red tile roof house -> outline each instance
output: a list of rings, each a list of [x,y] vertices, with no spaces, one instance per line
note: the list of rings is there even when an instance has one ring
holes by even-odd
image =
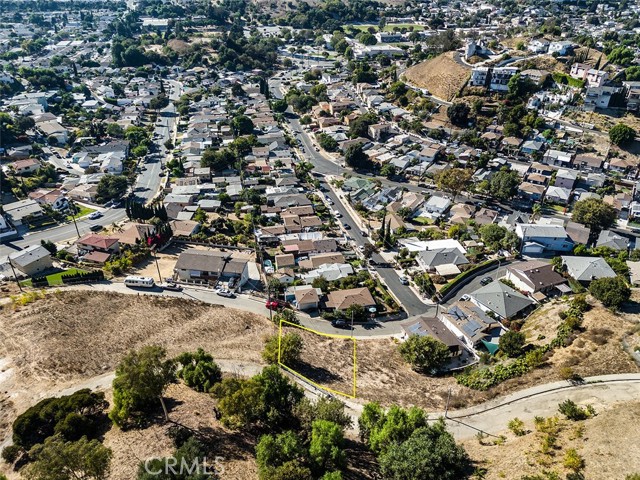
[[[87,234],[76,242],[78,249],[78,251],[89,252],[97,251],[111,254],[120,252],[120,246],[118,238],[94,234]]]

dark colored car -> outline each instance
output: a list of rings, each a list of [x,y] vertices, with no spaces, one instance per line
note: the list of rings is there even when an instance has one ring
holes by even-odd
[[[338,319],[336,319],[331,322],[331,325],[335,328],[345,329],[349,329],[351,328],[349,323],[348,323],[344,320]]]
[[[492,282],[493,282],[493,278],[489,276],[486,276],[480,281],[481,285],[485,286]]]
[[[97,232],[103,229],[103,226],[101,225],[92,225],[90,228],[91,231],[93,232]]]
[[[345,230],[350,230],[351,228],[349,224],[345,223],[344,222],[343,226]]]

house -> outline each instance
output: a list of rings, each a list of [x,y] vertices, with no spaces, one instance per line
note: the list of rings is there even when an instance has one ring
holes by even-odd
[[[543,38],[539,39],[535,39],[531,40],[527,46],[528,50],[535,53],[545,53],[549,50],[550,42]]]
[[[549,149],[543,156],[541,162],[550,165],[563,167],[567,168],[571,167],[572,162],[573,154],[553,149]]]
[[[445,344],[449,350],[451,357],[461,356],[464,348],[458,339],[438,318],[423,315],[421,316],[413,317],[401,323],[400,325],[403,332],[403,339],[406,339],[413,335],[424,336],[429,336]]]
[[[56,120],[52,120],[39,123],[37,127],[42,133],[46,137],[50,140],[54,139],[57,144],[60,145],[66,144],[68,140],[68,130],[57,122]]]
[[[29,193],[28,197],[33,200],[37,202],[41,205],[50,205],[53,209],[58,210],[65,208],[68,204],[68,201],[60,190],[56,189],[54,190],[39,189]]]
[[[616,274],[606,261],[601,257],[588,257],[566,256],[562,256],[562,264],[570,276],[574,279],[582,283],[587,284],[596,279],[603,278],[611,278],[616,277]]]
[[[544,145],[543,142],[538,141],[534,140],[528,140],[521,144],[523,145],[520,149],[521,153],[529,155],[539,152],[543,149]]]
[[[345,278],[354,273],[353,267],[349,264],[345,263],[326,263],[313,270],[310,271],[302,276],[303,281],[307,284],[311,284],[316,278],[322,277],[330,282]]]
[[[13,225],[17,227],[26,224],[30,223],[30,221],[40,219],[44,214],[40,205],[35,200],[29,199],[25,199],[3,205],[4,214],[6,215]]]
[[[543,185],[530,183],[525,181],[521,183],[518,187],[518,196],[522,198],[527,199],[533,202],[539,201],[543,198],[545,190],[545,186]]]
[[[429,198],[423,205],[422,212],[426,212],[428,216],[437,218],[443,215],[450,207],[452,202],[447,198],[434,195]]]
[[[473,216],[475,212],[475,206],[462,203],[460,203],[453,206],[450,211],[450,217],[449,222],[453,224],[464,224],[468,222]]]
[[[86,235],[78,240],[77,239],[76,245],[80,254],[88,253],[96,251],[112,254],[120,251],[119,239],[115,237],[104,236],[91,233]]]
[[[535,260],[519,263],[507,267],[506,279],[512,282],[517,289],[533,294],[539,292],[546,293],[552,290],[556,287],[565,283],[566,279],[553,270],[553,264]]]
[[[597,240],[596,247],[607,247],[616,250],[628,251],[629,247],[630,240],[609,230],[601,231]]]
[[[237,286],[242,286],[249,280],[248,265],[248,260],[244,258],[238,258],[227,252],[209,251],[191,249],[181,253],[175,266],[174,271],[181,280],[188,281],[205,282],[228,281],[230,280],[237,281]]]
[[[464,265],[470,262],[458,248],[440,248],[424,251],[420,251],[417,256],[417,262],[426,270],[430,272],[435,271],[444,276],[460,273],[459,265]]]
[[[603,85],[606,80],[608,80],[609,76],[607,72],[600,70],[593,69],[589,64],[574,63],[570,70],[570,76],[576,79],[583,80],[588,87],[598,87]]]
[[[585,93],[584,102],[584,109],[590,111],[596,108],[608,108],[612,97],[616,94],[622,92],[623,88],[613,84],[605,84],[598,86],[588,86]]]
[[[314,288],[310,286],[305,286],[296,288],[295,293],[295,304],[298,310],[304,311],[311,310],[315,310],[318,308],[320,299],[321,291],[319,288]]]
[[[494,210],[488,208],[482,207],[476,212],[474,219],[477,225],[484,225],[491,224],[495,222],[498,216],[498,212]]]
[[[534,301],[510,287],[499,281],[495,281],[469,294],[470,301],[482,309],[486,312],[492,312],[501,319],[512,319],[528,310],[534,303]]]
[[[477,349],[483,345],[492,353],[497,352],[500,336],[506,331],[500,322],[496,319],[491,317],[481,308],[469,301],[458,301],[452,305],[445,313],[440,315],[440,319],[444,325],[462,341],[468,348]]]
[[[326,308],[340,311],[344,311],[350,307],[356,305],[362,306],[365,310],[374,309],[376,308],[376,303],[368,288],[364,287],[350,289],[333,291],[327,294],[327,299],[325,303]]]
[[[569,221],[565,227],[566,232],[569,238],[574,244],[578,244],[587,245],[589,241],[590,235],[590,229],[583,225],[575,222]]]
[[[75,201],[94,203],[96,202],[97,192],[97,184],[91,184],[88,183],[79,185],[68,192],[68,197]]]
[[[573,42],[567,41],[555,41],[549,43],[548,52],[551,55],[556,53],[560,56],[564,56],[570,54],[572,51],[574,46]]]
[[[36,172],[41,166],[41,164],[39,160],[32,158],[26,158],[28,159],[18,160],[7,165],[13,171],[15,175],[21,176]]]
[[[568,205],[570,201],[571,197],[571,190],[567,188],[564,188],[556,186],[549,186],[546,191],[545,196],[545,200],[548,202],[563,205]]]
[[[275,256],[275,265],[276,269],[295,266],[295,258],[293,254],[281,254]]]
[[[18,271],[29,277],[36,276],[53,267],[51,255],[49,251],[40,245],[32,245],[20,251],[9,254],[9,259],[12,266]]]
[[[555,225],[518,224],[515,230],[516,234],[520,239],[522,244],[520,252],[524,255],[534,255],[549,254],[572,251],[574,244],[568,236],[563,226]]]
[[[343,254],[339,252],[331,252],[329,253],[324,253],[313,255],[311,255],[308,259],[299,261],[299,267],[303,269],[311,270],[322,266],[322,265],[335,263],[340,264],[344,263],[345,259]]]
[[[580,154],[575,156],[574,162],[574,166],[580,170],[584,172],[600,172],[604,161],[601,157],[599,157],[594,154]]]
[[[578,174],[575,170],[570,170],[562,168],[557,170],[556,177],[555,176],[554,186],[559,187],[565,188],[571,190],[576,182]]]
[[[121,233],[117,235],[120,244],[131,245],[135,245],[141,243],[149,236],[153,235],[155,232],[155,226],[151,224],[134,223],[127,226]]]

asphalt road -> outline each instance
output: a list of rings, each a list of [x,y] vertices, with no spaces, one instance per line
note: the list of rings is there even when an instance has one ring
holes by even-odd
[[[295,135],[301,142],[301,150],[306,159],[314,165],[314,171],[324,175],[341,175],[345,172],[353,173],[325,156],[322,152],[318,152],[310,137],[302,128],[297,118],[288,117],[287,121],[294,132],[300,132]],[[402,285],[396,271],[392,268],[375,267],[377,272],[394,295],[399,301],[409,316],[423,314],[436,308],[425,305],[408,286]],[[341,223],[349,225],[348,235],[352,238],[356,245],[364,245],[370,240],[361,234],[361,228],[343,204],[341,199],[330,189],[325,188],[327,194],[335,204],[331,207],[342,214]],[[409,187],[417,192],[425,189],[416,187],[409,184],[394,182],[384,179],[380,179],[383,183],[394,186]],[[279,79],[270,83],[272,94],[278,98],[282,97]],[[377,253],[371,258],[378,263],[385,263],[384,259]],[[322,179],[321,184],[327,188],[326,182]]]

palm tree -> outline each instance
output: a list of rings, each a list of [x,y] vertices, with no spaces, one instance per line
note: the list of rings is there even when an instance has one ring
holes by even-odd
[[[540,203],[536,203],[533,207],[532,211],[533,213],[532,218],[532,222],[539,218],[541,216],[542,210],[542,206]]]

